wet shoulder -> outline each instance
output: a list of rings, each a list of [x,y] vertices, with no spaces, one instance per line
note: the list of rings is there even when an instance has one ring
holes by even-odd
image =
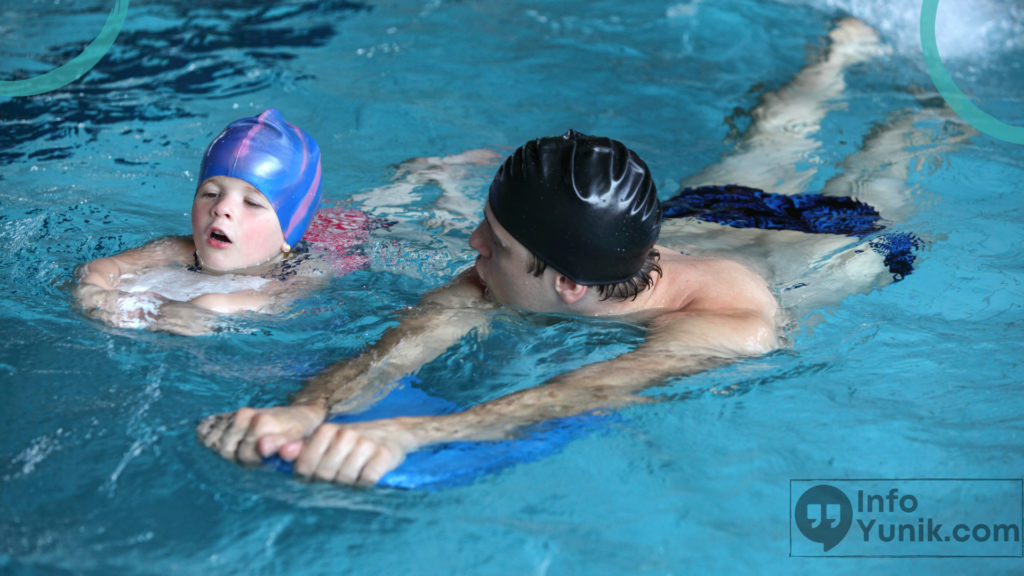
[[[769,317],[774,315],[778,307],[777,302],[765,280],[740,263],[724,258],[690,256],[669,250],[662,267],[666,269],[666,278],[685,291],[685,301],[681,302],[680,309],[697,310],[745,309],[758,312]]]

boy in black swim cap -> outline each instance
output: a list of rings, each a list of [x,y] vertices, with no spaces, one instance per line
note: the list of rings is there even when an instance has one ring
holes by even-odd
[[[527,142],[505,161],[494,178],[482,221],[469,240],[479,254],[474,267],[456,277],[449,285],[425,296],[420,306],[359,357],[339,364],[306,384],[288,407],[241,410],[208,418],[198,427],[199,440],[226,458],[248,464],[274,454],[293,461],[297,475],[348,484],[372,485],[411,452],[428,445],[459,440],[490,440],[503,438],[521,426],[552,418],[641,401],[634,393],[668,377],[700,371],[734,358],[761,354],[778,346],[775,318],[778,307],[765,282],[739,264],[727,260],[690,257],[655,244],[661,224],[661,209],[650,172],[638,155],[618,141],[570,132],[564,135]],[[542,385],[447,416],[387,419],[346,425],[322,423],[332,412],[357,410],[375,392],[437,357],[473,329],[487,326],[489,312],[500,304],[528,311],[590,316],[608,316],[649,327],[649,339],[633,352],[562,375]]]
[[[481,254],[476,267],[482,282],[502,274],[506,278],[520,275],[522,264],[509,262],[502,250],[493,250],[483,236],[490,234],[496,240],[500,235],[495,228],[502,228],[531,253],[530,269],[543,274],[542,266],[549,266],[576,285],[607,287],[633,280],[645,269],[657,270],[658,252],[653,248],[661,226],[661,208],[656,189],[646,164],[633,152],[616,140],[587,136],[571,130],[563,136],[534,140],[519,148],[499,169],[490,187],[486,216],[488,225],[479,227],[469,242]],[[490,290],[498,301],[536,311],[550,311],[552,307],[529,297],[520,287],[505,293],[506,281],[492,282],[496,286]],[[566,292],[565,283],[555,286],[558,299],[573,299],[577,292]],[[642,280],[646,287],[652,281],[647,274]]]

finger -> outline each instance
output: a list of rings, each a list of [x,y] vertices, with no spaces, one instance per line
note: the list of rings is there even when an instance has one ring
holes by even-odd
[[[347,457],[337,473],[336,481],[347,484],[355,484],[357,481],[363,468],[378,449],[378,445],[371,441],[361,437]]]
[[[197,436],[201,441],[205,438],[220,419],[220,415],[212,415],[202,420],[198,425],[196,430]]]
[[[283,459],[287,461],[294,461],[299,457],[305,445],[303,441],[293,441],[283,444],[278,451],[278,455]]]
[[[385,474],[398,467],[404,459],[397,457],[393,451],[386,447],[381,447],[374,456],[366,463],[358,480],[358,485],[364,487],[371,487],[377,484]]]
[[[329,482],[334,480],[342,464],[351,451],[359,438],[358,433],[350,430],[340,429],[336,432],[334,441],[325,453],[318,466],[314,474],[317,479]]]
[[[213,421],[206,434],[203,438],[203,442],[207,447],[215,450],[223,434],[231,423],[231,419],[232,413],[225,413],[210,417]]]
[[[249,426],[241,440],[238,446],[237,453],[238,460],[247,464],[256,464],[260,462],[261,456],[257,452],[257,444],[262,437],[268,434],[275,433],[281,433],[283,428],[282,424],[278,419],[271,415],[266,413],[258,413],[252,418]]]
[[[269,434],[258,439],[257,446],[257,450],[262,458],[267,458],[276,454],[283,457],[280,452],[285,445],[296,444],[301,451],[302,441],[289,442],[288,438],[282,434]]]
[[[308,478],[312,476],[324,454],[329,447],[333,439],[337,427],[329,425],[321,425],[313,434],[306,443],[296,461],[295,462],[294,470],[296,475]]]
[[[254,433],[251,426],[242,436],[237,446],[235,453],[238,462],[249,465],[261,463],[261,458],[256,449],[256,445],[260,437]]]
[[[236,457],[238,445],[247,430],[252,419],[255,415],[256,411],[250,408],[242,408],[236,412],[230,420],[229,426],[220,439],[217,446],[218,451],[223,458],[236,461]]]

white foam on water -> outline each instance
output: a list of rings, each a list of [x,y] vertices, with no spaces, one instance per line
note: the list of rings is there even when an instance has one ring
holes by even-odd
[[[945,60],[973,59],[982,64],[993,56],[1024,49],[1024,3],[1019,0],[940,0],[936,21],[936,38],[941,57]],[[840,11],[860,19],[879,30],[898,53],[907,56],[921,55],[920,18],[923,0],[778,0],[787,4],[808,6],[825,11]]]
[[[193,272],[181,268],[162,267],[148,270],[138,275],[129,274],[123,275],[119,289],[133,294],[153,292],[172,300],[187,301],[204,294],[213,293],[230,293],[246,290],[257,290],[271,281],[260,277],[229,274],[214,276]]]

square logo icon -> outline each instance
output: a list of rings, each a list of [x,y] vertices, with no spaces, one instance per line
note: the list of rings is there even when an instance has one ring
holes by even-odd
[[[790,557],[1024,557],[1024,479],[795,479],[790,481]]]

